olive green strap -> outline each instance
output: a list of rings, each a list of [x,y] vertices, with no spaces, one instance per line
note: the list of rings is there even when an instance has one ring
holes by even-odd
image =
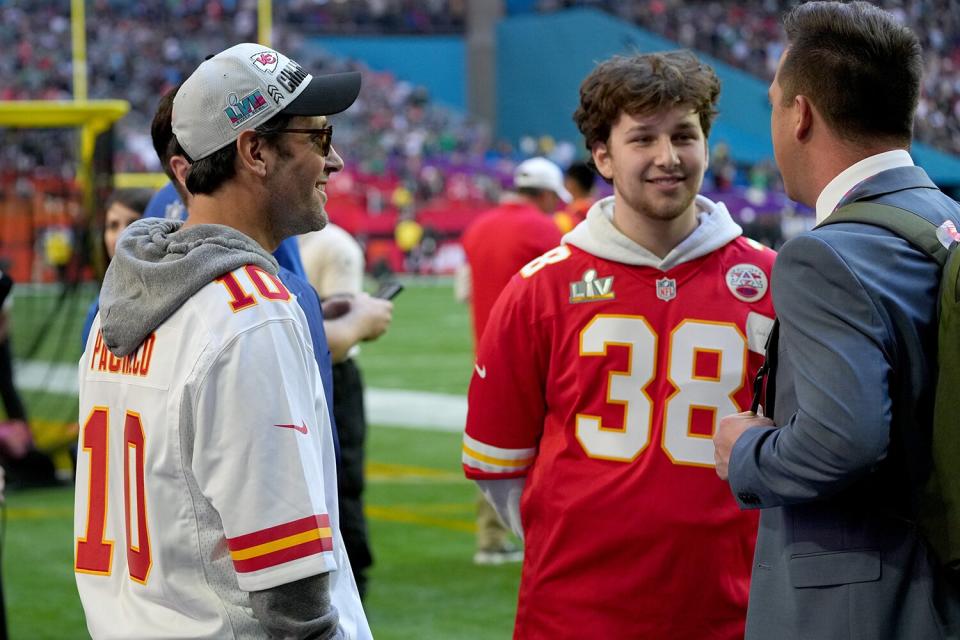
[[[938,239],[936,231],[938,227],[915,212],[889,205],[876,203],[854,202],[838,209],[829,215],[818,227],[841,222],[853,222],[873,225],[886,229],[903,238],[937,262],[941,267],[945,264],[949,252]]]

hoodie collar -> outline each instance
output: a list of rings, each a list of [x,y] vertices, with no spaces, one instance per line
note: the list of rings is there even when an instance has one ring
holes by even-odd
[[[259,266],[275,276],[278,271],[277,261],[254,240],[233,228],[221,225],[205,224],[183,228],[183,222],[164,219],[144,218],[131,224],[119,238],[115,255],[105,275],[100,294],[101,331],[107,347],[118,357],[125,356],[137,348],[144,339],[200,289],[221,275],[248,264]]]
[[[662,259],[626,236],[613,223],[614,195],[600,200],[589,209],[585,220],[563,237],[562,243],[575,246],[598,257],[626,264],[651,267],[664,271],[703,256],[725,245],[742,234],[742,229],[732,218],[723,203],[716,203],[699,194],[695,201],[697,209],[698,225],[694,231],[677,245]]]

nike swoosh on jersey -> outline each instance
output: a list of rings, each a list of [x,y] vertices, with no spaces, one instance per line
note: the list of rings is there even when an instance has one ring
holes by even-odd
[[[481,367],[479,364],[475,364],[475,369],[477,373],[481,379],[485,379],[487,371],[485,366]]]
[[[308,430],[304,421],[303,424],[299,425],[293,424],[276,424],[273,426],[284,428],[289,428],[299,432],[303,434],[307,434]]]

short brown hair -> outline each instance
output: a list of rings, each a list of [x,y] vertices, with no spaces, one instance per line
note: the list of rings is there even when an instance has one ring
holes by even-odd
[[[778,74],[784,104],[789,104],[798,95],[804,95],[813,103],[836,134],[855,142],[864,142],[880,137],[887,137],[901,144],[909,144],[912,134],[913,120],[919,98],[922,69],[922,49],[915,33],[897,22],[892,14],[863,1],[849,3],[814,1],[797,6],[784,17],[784,26],[788,41],[788,47]]]
[[[584,139],[586,149],[591,152],[595,143],[607,141],[612,127],[622,113],[634,115],[658,111],[680,105],[688,105],[698,114],[704,137],[708,136],[713,121],[718,112],[716,106],[720,91],[719,80],[710,66],[700,62],[692,52],[683,50],[628,56],[616,56],[599,64],[582,83],[580,89],[580,104],[572,116]]]
[[[207,156],[192,163],[187,173],[185,180],[187,190],[192,194],[211,194],[236,175],[237,144],[236,141]],[[287,113],[280,112],[254,129],[258,136],[276,149],[281,156],[290,155],[279,136],[295,116]]]
[[[164,94],[159,101],[151,125],[151,137],[154,149],[160,161],[163,171],[172,181],[177,182],[169,163],[170,158],[175,155],[186,155],[180,146],[172,130],[172,114],[173,102],[180,85],[177,85]]]

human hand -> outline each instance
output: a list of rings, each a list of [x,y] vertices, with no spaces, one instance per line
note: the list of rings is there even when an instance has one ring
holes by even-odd
[[[727,480],[730,455],[735,444],[744,431],[753,427],[774,426],[774,422],[766,417],[759,416],[749,411],[727,416],[721,419],[714,434],[713,439],[715,450],[715,467],[717,475],[723,480]]]
[[[321,304],[323,315],[325,320],[334,320],[348,313],[351,309],[353,296],[349,294],[337,294],[323,300]]]
[[[357,323],[360,340],[367,341],[376,339],[387,330],[392,321],[393,302],[371,296],[366,293],[360,293],[353,298],[349,313],[353,321]]]

